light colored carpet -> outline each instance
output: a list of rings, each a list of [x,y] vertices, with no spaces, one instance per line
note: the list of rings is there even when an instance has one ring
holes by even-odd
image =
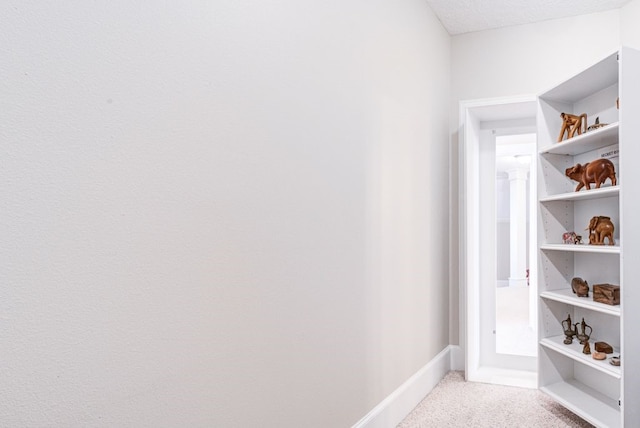
[[[451,371],[443,379],[411,413],[396,428],[476,427],[507,428],[517,427],[546,428],[589,428],[593,426],[558,404],[538,390],[485,384],[465,381],[463,372]]]

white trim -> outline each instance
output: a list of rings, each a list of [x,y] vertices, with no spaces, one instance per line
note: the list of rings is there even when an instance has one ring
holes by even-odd
[[[459,371],[464,371],[465,365],[465,356],[462,347],[458,346],[451,345],[449,346],[450,352],[450,370]]]
[[[538,374],[535,372],[521,370],[501,369],[501,368],[482,366],[475,371],[475,378],[469,381],[517,387],[537,389],[538,381]]]
[[[478,142],[482,121],[498,121],[498,123],[511,117],[510,106],[518,104],[535,105],[537,99],[535,95],[523,95],[523,96],[463,101],[459,103],[460,122],[458,138],[459,156],[459,261],[459,319],[460,341],[465,352],[465,376],[470,381],[486,381],[505,385],[505,375],[512,375],[526,379],[522,382],[526,384],[531,381],[530,375],[525,372],[520,376],[517,370],[490,374],[484,369],[494,369],[481,363],[480,358],[480,277],[479,255],[480,249],[479,232],[480,228],[479,219],[480,190],[477,178],[479,161]]]
[[[457,362],[454,367],[454,360],[461,360],[462,352],[458,346],[449,345],[421,369],[413,375],[351,428],[387,428],[397,426],[426,396],[450,370],[460,366]]]

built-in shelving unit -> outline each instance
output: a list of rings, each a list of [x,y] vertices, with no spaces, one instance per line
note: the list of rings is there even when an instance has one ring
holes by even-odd
[[[620,246],[591,246],[585,245],[563,244],[543,244],[539,246],[541,250],[550,251],[558,251],[574,253],[580,252],[581,253],[606,254],[620,254]]]
[[[575,155],[589,151],[595,150],[610,145],[612,141],[618,141],[619,122],[615,122],[604,127],[575,136],[569,140],[565,140],[561,145],[556,143],[542,148],[539,152],[543,154],[547,153],[552,154],[571,155]]]
[[[577,297],[575,293],[573,293],[571,289],[563,289],[565,288],[557,290],[540,292],[540,298],[547,299],[570,304],[577,307],[586,308],[595,311],[615,316],[620,316],[620,305],[607,305],[587,298]]]
[[[640,276],[640,221],[636,220],[640,209],[640,169],[634,165],[634,159],[640,159],[640,139],[634,129],[640,117],[640,52],[624,48],[539,96],[538,107],[538,257],[539,319],[539,388],[588,422],[600,427],[640,427],[640,375],[624,367],[637,367],[640,362],[640,336],[635,332],[640,326],[640,288],[635,282]],[[577,182],[566,177],[565,170],[579,163],[583,164],[602,158],[611,159],[616,169],[617,185],[608,180],[599,188],[576,190]],[[574,324],[584,320],[592,329],[590,344],[593,353],[595,341],[606,341],[615,351],[604,360],[596,360],[583,352],[584,346],[574,338],[572,344],[565,344],[563,321],[569,317]],[[558,143],[562,112],[579,115],[586,112],[589,126],[597,119],[606,125]],[[590,245],[587,225],[593,216],[609,216],[615,227],[614,245]],[[620,285],[621,305],[610,305],[594,301],[592,285],[605,283]],[[585,279],[590,286],[589,297],[577,297],[570,288],[573,277]],[[582,237],[581,244],[565,244],[562,239],[564,232],[574,232]],[[611,356],[621,356],[622,366],[611,365]]]
[[[598,189],[592,189],[588,192],[574,192],[548,196],[540,199],[540,202],[567,201],[571,201],[591,199],[596,199],[610,197],[617,197],[619,194],[619,186],[612,186],[610,187],[602,187]]]

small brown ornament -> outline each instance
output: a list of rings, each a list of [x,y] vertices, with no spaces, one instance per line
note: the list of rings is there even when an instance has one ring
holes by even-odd
[[[595,350],[602,353],[609,354],[613,353],[613,348],[608,343],[604,342],[595,342],[594,347],[595,345]]]
[[[581,278],[576,277],[572,279],[571,285],[573,293],[577,295],[577,297],[589,297],[589,287],[587,282]]]

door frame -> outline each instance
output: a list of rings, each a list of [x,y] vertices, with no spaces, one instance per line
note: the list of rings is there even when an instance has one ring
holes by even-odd
[[[480,185],[478,179],[480,153],[478,149],[479,145],[481,122],[486,121],[536,118],[537,98],[534,94],[522,96],[462,101],[459,106],[460,119],[459,136],[459,176],[460,190],[459,194],[460,220],[459,240],[460,314],[460,342],[464,343],[465,365],[465,377],[469,381],[533,388],[537,388],[537,372],[489,366],[481,363],[480,348],[480,253],[479,249],[480,241],[479,235],[480,227],[479,217],[481,199],[480,194]],[[531,281],[535,284],[535,269],[531,268]],[[531,219],[532,224],[536,219]]]

